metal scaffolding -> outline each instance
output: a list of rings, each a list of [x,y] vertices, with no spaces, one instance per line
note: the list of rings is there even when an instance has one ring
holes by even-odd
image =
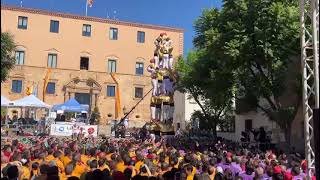
[[[319,31],[319,0],[300,0],[300,17],[301,39],[301,64],[302,72],[303,94],[303,105],[305,137],[305,154],[307,162],[307,179],[311,179],[311,174],[315,169],[315,154],[312,147],[313,135],[313,108],[319,108],[319,39],[318,35]]]

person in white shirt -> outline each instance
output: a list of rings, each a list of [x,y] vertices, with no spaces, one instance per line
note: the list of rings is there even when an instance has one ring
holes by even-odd
[[[129,122],[128,118],[125,118],[124,120],[124,124],[125,128],[128,128],[129,124],[128,120]]]

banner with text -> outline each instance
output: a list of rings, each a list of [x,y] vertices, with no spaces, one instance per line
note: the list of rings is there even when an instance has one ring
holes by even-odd
[[[85,138],[86,137],[90,135],[94,137],[97,137],[98,133],[97,132],[97,125],[90,125],[68,124],[51,124],[50,135],[57,136],[70,136],[73,134],[80,134],[78,133],[84,134]]]

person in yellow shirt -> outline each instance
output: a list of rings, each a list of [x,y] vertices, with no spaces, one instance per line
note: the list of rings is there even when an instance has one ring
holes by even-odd
[[[64,155],[61,159],[62,162],[64,166],[65,166],[71,162],[72,158],[71,154],[71,150],[68,148],[64,150]]]
[[[106,169],[108,169],[110,172],[110,169],[108,165],[106,163],[106,159],[99,159],[98,162],[98,167],[99,165],[98,169],[100,169],[102,171]]]
[[[152,175],[150,170],[146,164],[145,164],[141,166],[140,170],[140,174],[141,176],[145,176],[148,177]]]
[[[34,164],[36,162],[40,164],[38,161],[39,161],[39,157],[40,153],[34,152],[34,158],[30,163],[30,169],[32,169],[32,164]]]
[[[98,161],[95,159],[91,160],[89,160],[89,165],[91,173],[92,172],[97,169],[98,169]]]
[[[39,172],[37,176],[37,179],[46,179],[47,177],[48,168],[49,170],[50,166],[46,163],[45,162],[39,166]]]
[[[53,155],[53,152],[55,152],[51,149],[50,148],[47,152],[48,154],[45,159],[46,163],[47,162],[51,161],[55,159]]]
[[[87,155],[83,154],[81,154],[81,162],[87,166],[88,166],[88,161],[89,163],[90,159]]]
[[[214,166],[210,165],[212,166],[209,166],[208,171],[208,173],[210,180],[214,180],[215,174],[216,174],[216,170]]]
[[[153,161],[152,161],[155,166],[158,166],[159,164],[159,157],[158,156],[154,156]]]
[[[59,174],[65,173],[64,172],[64,168],[65,170],[63,162],[61,161],[62,153],[59,151],[55,151],[53,155],[55,159],[53,160],[55,161],[57,166],[59,170]]]
[[[160,175],[163,176],[163,174],[164,174],[170,170],[169,164],[165,162],[161,163],[161,168]]]
[[[85,153],[85,149],[82,149],[81,152],[81,160],[83,164],[88,165],[88,161],[90,160],[89,156]]]
[[[196,173],[196,168],[195,167],[191,165],[192,167],[192,172],[191,170],[193,177]],[[183,163],[183,167],[189,166],[190,164],[189,163],[185,163],[184,165]],[[186,160],[186,162],[187,162],[187,161]]]
[[[98,160],[99,161],[101,159],[106,159],[106,153],[102,151],[102,152],[99,153],[97,161]]]
[[[29,169],[29,165],[27,164],[29,164],[28,160],[24,159],[21,160],[22,164],[21,169],[22,173],[21,178],[22,180],[25,179],[30,179],[31,177],[31,173]]]
[[[193,166],[189,164],[185,166],[185,172],[187,176],[187,180],[193,180],[194,176],[193,172],[192,174],[193,168]]]
[[[134,166],[130,166],[132,165],[128,166],[125,170],[124,173],[127,177],[131,177],[132,178],[137,175],[137,171]]]
[[[178,169],[179,169],[179,163],[180,165],[178,157],[174,156],[175,157],[170,157],[170,161],[169,162],[171,163],[169,163],[171,167]]]
[[[81,175],[86,172],[88,168],[86,166],[81,160],[81,155],[78,153],[74,155],[73,158],[73,159],[71,163],[75,164],[74,165],[74,169],[72,173],[72,176],[76,176],[76,177],[80,178]]]
[[[137,153],[136,159],[137,157],[137,162],[135,164],[135,169],[139,172],[140,169],[143,164],[144,166],[144,161],[143,163],[144,159],[144,157],[140,154],[142,153]]]
[[[31,178],[36,177],[39,175],[39,165],[41,165],[37,162],[33,162],[31,165],[31,169],[30,176]]]
[[[170,164],[170,157],[169,156],[165,156],[165,161],[163,162],[167,162],[165,163]]]
[[[113,154],[114,156],[115,150],[113,147],[110,147],[107,152],[106,159],[107,157],[107,161],[112,161],[111,157],[112,157]]]
[[[117,154],[112,154],[111,156],[111,160],[109,161],[115,161],[115,162],[119,160],[117,160],[118,158]]]
[[[66,165],[65,168],[65,173],[64,176],[59,180],[66,180],[70,177],[71,177],[74,170],[74,165],[71,163],[70,163]]]
[[[122,159],[118,161],[116,165],[116,170],[122,172],[123,173],[126,168],[125,164],[124,166],[124,162]]]
[[[108,153],[106,156],[106,157],[108,161],[112,161],[112,159],[111,158],[114,153]]]

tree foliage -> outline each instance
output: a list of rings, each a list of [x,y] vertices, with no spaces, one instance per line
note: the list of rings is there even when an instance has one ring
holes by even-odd
[[[5,118],[7,113],[7,109],[6,109],[2,107],[1,108],[1,118]]]
[[[96,108],[95,106],[91,114],[90,120],[90,124],[99,124],[100,122],[101,115],[100,114],[99,109],[96,105]]]
[[[227,78],[232,76],[231,73],[214,70],[206,68],[211,62],[204,60],[206,59],[205,54],[200,51],[190,52],[185,60],[181,58],[178,62],[176,68],[179,73],[179,80],[177,85],[178,91],[185,92],[190,95],[189,99],[190,98],[194,99],[196,103],[200,106],[201,110],[196,112],[193,116],[199,118],[202,127],[205,127],[205,129],[212,129],[215,134],[216,125],[223,119],[232,114],[232,103],[233,91],[232,87],[234,83],[233,82],[233,78]],[[226,77],[224,78],[218,78],[220,77]]]
[[[210,110],[222,107],[224,101],[228,107],[231,94],[235,92],[237,102],[243,102],[253,109],[257,108],[265,113],[270,119],[275,121],[284,129],[290,126],[299,105],[300,96],[293,89],[300,86],[299,81],[288,81],[296,78],[299,71],[294,64],[299,56],[299,9],[296,1],[286,0],[224,0],[222,10],[210,9],[204,10],[201,16],[196,20],[194,25],[196,33],[194,40],[195,52],[187,58],[186,62],[180,61],[180,64],[186,63],[187,66],[180,65],[180,69],[191,77],[182,76],[181,84],[194,96],[194,90],[196,97],[200,95],[202,100],[209,101]],[[282,97],[289,92],[294,95],[292,99],[288,101]],[[296,68],[293,70],[289,68]]]
[[[14,52],[15,50],[15,44],[12,35],[6,32],[1,32],[1,82],[4,82],[6,79],[8,75],[9,71],[13,66],[15,62]]]

